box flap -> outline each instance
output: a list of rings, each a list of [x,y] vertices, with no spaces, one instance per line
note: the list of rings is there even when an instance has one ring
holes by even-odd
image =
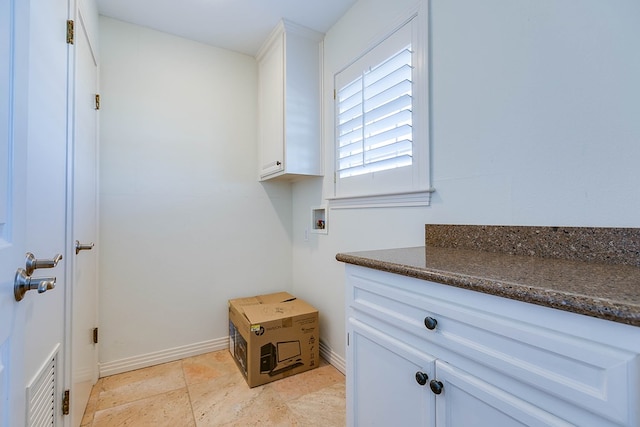
[[[297,299],[295,297],[287,292],[279,292],[275,293],[257,296],[256,299],[258,299],[260,304],[272,304],[284,302]]]
[[[252,306],[265,304],[278,303],[292,300],[296,300],[292,295],[286,292],[279,292],[277,293],[269,294],[250,297],[232,299],[228,301],[229,306],[236,310],[240,313],[244,314],[246,306]]]
[[[258,324],[280,319],[316,312],[316,309],[302,300],[297,299],[293,299],[287,302],[282,302],[267,304],[263,304],[247,306],[244,307],[244,313],[246,317],[252,325]]]
[[[260,300],[256,297],[248,297],[246,298],[241,298],[233,299],[229,300],[229,305],[234,307],[237,309],[244,306],[248,305],[252,305],[261,304]]]

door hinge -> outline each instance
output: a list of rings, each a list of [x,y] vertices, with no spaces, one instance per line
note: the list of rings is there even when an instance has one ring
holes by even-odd
[[[95,94],[95,108],[96,110],[100,110],[100,94]]]
[[[65,390],[63,394],[62,405],[62,411],[63,415],[69,415],[70,411],[70,390]]]
[[[335,101],[337,97],[337,93],[335,88],[333,91],[333,98]]]
[[[72,20],[67,20],[67,37],[66,35],[67,40],[66,40],[68,44],[74,44],[74,21]]]
[[[93,329],[93,343],[96,344],[98,343],[98,329],[97,327]]]
[[[350,335],[351,334],[347,333],[347,346],[351,345],[350,344]]]
[[[335,171],[333,174],[333,179],[334,185],[337,181],[337,175]]]

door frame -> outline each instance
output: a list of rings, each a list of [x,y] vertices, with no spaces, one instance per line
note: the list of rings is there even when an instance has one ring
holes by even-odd
[[[67,132],[69,136],[67,141],[66,202],[65,258],[67,263],[65,280],[66,286],[64,314],[64,376],[63,380],[64,390],[70,390],[72,382],[72,362],[71,358],[72,340],[71,327],[73,275],[74,261],[74,250],[71,243],[73,219],[72,217],[73,195],[73,157],[74,135],[73,129],[75,123],[74,102],[67,102]],[[68,52],[67,95],[69,100],[74,100],[75,87],[74,83],[75,77],[75,48],[70,44]],[[75,0],[69,0],[68,20],[76,20],[77,5]],[[64,427],[71,427],[71,417],[67,415],[63,419]]]
[[[67,211],[66,218],[66,242],[65,253],[67,262],[66,279],[67,285],[65,299],[64,330],[65,337],[64,348],[65,358],[64,381],[64,389],[73,392],[73,351],[73,290],[75,286],[75,275],[76,261],[74,227],[74,211],[75,201],[74,188],[75,172],[74,168],[76,139],[76,79],[78,68],[77,48],[71,45],[68,58],[69,70],[68,77],[69,99],[74,100],[68,103],[68,114],[67,131],[70,136],[67,154],[67,173],[66,188],[67,194],[66,207]],[[98,29],[91,28],[86,18],[91,11],[85,6],[85,2],[78,0],[69,0],[69,19],[74,21],[75,40],[85,35],[80,35],[81,28],[79,24],[81,20],[89,33],[89,48],[96,59],[95,35],[91,37],[93,31]],[[64,427],[73,427],[73,408],[70,408],[70,414],[64,418]],[[99,176],[98,169],[99,159],[96,158],[96,205],[98,204],[98,182]],[[97,296],[95,301],[89,302],[94,304],[96,313],[96,323],[98,319],[98,304]],[[97,223],[99,214],[96,206],[96,239],[99,239]],[[98,357],[96,357],[95,375],[94,381],[98,379]],[[99,128],[99,116],[96,128],[96,144],[98,144]],[[78,420],[75,424],[79,425],[82,420]],[[96,270],[96,282],[98,277]]]

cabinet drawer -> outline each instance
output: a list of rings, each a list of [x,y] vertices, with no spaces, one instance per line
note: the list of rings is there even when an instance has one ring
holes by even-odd
[[[351,268],[348,277],[347,305],[352,310],[366,314],[416,337],[411,344],[441,359],[463,366],[466,360],[489,368],[507,380],[496,386],[515,392],[519,382],[538,390],[530,396],[532,403],[543,407],[558,399],[602,417],[616,424],[631,425],[629,409],[638,405],[638,396],[634,389],[639,381],[637,353],[605,341],[592,339],[589,327],[603,321],[534,305],[412,278],[359,268]],[[426,329],[425,317],[434,318],[438,322],[433,330]]]

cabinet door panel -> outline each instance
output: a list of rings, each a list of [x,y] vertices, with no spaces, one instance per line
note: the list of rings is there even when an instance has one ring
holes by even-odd
[[[351,317],[348,321],[349,345],[347,351],[348,370],[350,374],[347,378],[347,408],[348,426],[431,426],[434,422],[434,409],[435,399],[428,386],[428,380],[423,386],[416,381],[416,372],[426,373],[429,379],[433,378],[434,362],[433,358]]]
[[[259,64],[259,104],[260,174],[264,177],[284,170],[284,68],[284,45],[283,34],[275,39],[273,44],[265,54]]]
[[[484,381],[450,365],[438,359],[436,363],[436,379],[444,384],[443,391],[436,399],[436,427],[475,427],[498,426],[510,427],[523,426],[537,427],[548,426],[561,427],[574,425],[546,412]]]
[[[258,94],[259,149],[260,180],[274,179],[292,181],[304,176],[322,176],[322,154],[320,116],[321,50],[320,45],[323,35],[317,32],[283,19],[267,39],[257,54],[259,83]]]

